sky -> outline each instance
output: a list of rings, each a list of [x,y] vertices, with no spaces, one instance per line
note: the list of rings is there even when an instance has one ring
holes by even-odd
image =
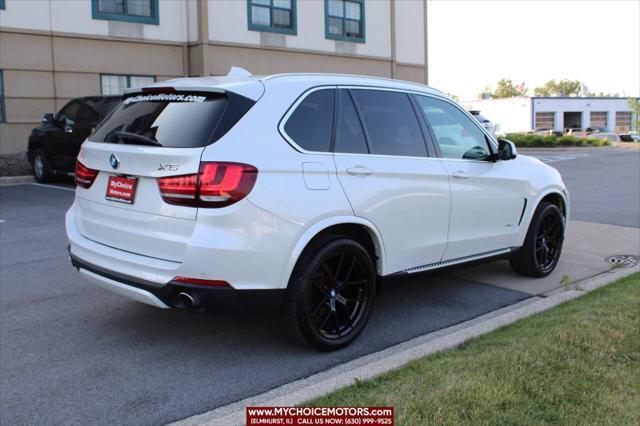
[[[530,93],[537,87],[552,79],[581,80],[591,92],[619,93],[623,96],[640,96],[640,0],[427,0],[429,85],[464,100],[472,100],[487,87],[493,88],[499,79],[508,78],[518,85],[524,82]]]

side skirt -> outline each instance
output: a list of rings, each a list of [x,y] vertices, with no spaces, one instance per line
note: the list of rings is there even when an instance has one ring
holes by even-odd
[[[411,268],[392,274],[386,277],[393,277],[435,271],[442,271],[450,269],[460,266],[467,267],[479,263],[508,258],[520,248],[505,248],[503,249],[495,250],[443,261],[433,263]]]

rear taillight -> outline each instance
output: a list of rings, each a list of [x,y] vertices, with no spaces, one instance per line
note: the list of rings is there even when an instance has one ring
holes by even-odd
[[[165,202],[176,205],[211,208],[228,206],[237,202],[247,196],[254,186],[258,171],[254,166],[239,163],[219,162],[202,162],[200,168],[200,172],[196,174],[159,178],[158,182],[161,195]]]
[[[88,168],[78,161],[77,160],[75,171],[75,179],[76,185],[85,188],[89,188],[93,183],[100,171]]]

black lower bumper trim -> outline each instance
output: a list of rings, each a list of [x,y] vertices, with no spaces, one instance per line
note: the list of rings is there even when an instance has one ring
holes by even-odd
[[[150,292],[167,305],[175,308],[220,313],[255,312],[272,312],[280,309],[283,305],[286,289],[255,290],[238,290],[231,287],[210,287],[171,282],[165,285],[151,284],[138,279],[103,269],[90,264],[69,253],[70,259],[73,266],[77,269],[81,268],[109,279]],[[183,292],[189,294],[197,303],[192,306],[186,306],[178,295]]]

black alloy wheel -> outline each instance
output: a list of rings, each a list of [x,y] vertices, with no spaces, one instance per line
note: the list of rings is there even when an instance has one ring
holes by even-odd
[[[510,260],[511,267],[519,274],[532,277],[544,277],[551,273],[557,265],[561,254],[565,230],[565,219],[559,208],[554,204],[542,202],[534,213],[523,245]]]
[[[349,344],[362,332],[369,318],[372,308],[376,282],[376,271],[370,256],[360,244],[347,238],[334,237],[304,252],[292,274],[287,294],[286,305],[282,316],[284,328],[289,335],[316,348],[324,350],[336,350]]]
[[[308,296],[308,308],[310,312],[310,320],[317,333],[328,339],[339,339],[353,331],[362,319],[367,310],[367,306],[370,302],[368,272],[361,258],[346,248],[341,250],[337,250],[333,256],[325,260],[316,270]]]
[[[535,243],[535,255],[539,268],[544,272],[553,270],[558,260],[563,240],[564,227],[562,223],[562,218],[557,215],[551,214],[547,214],[541,221],[536,234]]]

